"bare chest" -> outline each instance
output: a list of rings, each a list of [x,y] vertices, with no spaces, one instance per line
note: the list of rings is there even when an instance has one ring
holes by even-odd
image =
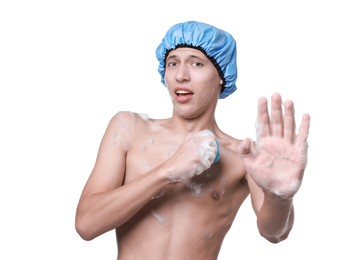
[[[163,134],[148,133],[148,134],[141,136],[137,137],[131,147],[127,154],[126,159],[126,180],[130,180],[142,174],[151,170],[171,157],[176,151],[179,145],[179,140],[174,139],[169,137],[169,135],[163,136]]]

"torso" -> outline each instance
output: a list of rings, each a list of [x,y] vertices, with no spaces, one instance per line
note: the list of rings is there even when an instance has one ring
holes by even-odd
[[[239,141],[220,132],[216,134],[220,144],[221,160],[199,176],[192,179],[188,184],[182,183],[175,183],[166,187],[132,218],[117,229],[118,253],[120,260],[139,259],[164,260],[197,259],[216,259],[225,235],[231,226],[239,208],[249,193],[241,160],[236,150]],[[152,120],[140,115],[133,114],[134,118],[133,125],[134,136],[127,153],[125,184],[135,178],[160,164],[174,154],[182,140],[183,136],[174,136],[172,130],[165,125],[166,120]]]

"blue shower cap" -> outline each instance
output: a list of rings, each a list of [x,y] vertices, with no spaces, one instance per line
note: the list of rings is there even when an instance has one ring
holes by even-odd
[[[233,37],[228,33],[211,25],[204,23],[193,21],[188,21],[183,23],[179,23],[171,27],[156,50],[156,56],[159,62],[158,71],[161,76],[161,81],[166,87],[166,83],[164,79],[165,67],[165,61],[167,56],[170,51],[180,47],[188,47],[197,49],[203,52],[212,62],[218,71],[223,83],[222,90],[219,97],[221,99],[225,98],[231,94],[237,89],[235,84],[237,77],[236,52],[236,43]]]

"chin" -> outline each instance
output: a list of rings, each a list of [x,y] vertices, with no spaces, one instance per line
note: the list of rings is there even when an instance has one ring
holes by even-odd
[[[184,109],[174,109],[174,115],[181,118],[188,120],[191,120],[196,118],[200,115],[199,114],[190,110]]]

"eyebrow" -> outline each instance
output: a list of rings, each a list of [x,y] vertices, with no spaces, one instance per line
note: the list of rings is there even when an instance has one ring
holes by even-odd
[[[202,57],[192,54],[193,55],[189,55],[188,58],[193,58],[198,59],[202,61],[204,60],[203,57]],[[171,59],[177,58],[179,56],[174,54],[172,55],[168,55],[166,59],[166,60]]]

